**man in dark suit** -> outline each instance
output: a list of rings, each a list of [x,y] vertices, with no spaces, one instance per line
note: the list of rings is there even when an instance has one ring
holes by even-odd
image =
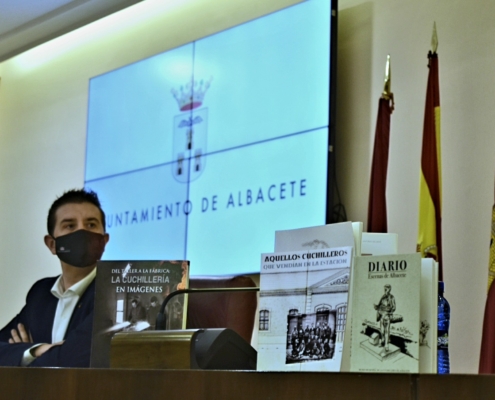
[[[90,359],[94,298],[94,282],[96,262],[100,258],[110,237],[105,232],[105,216],[96,193],[82,189],[68,191],[54,202],[49,210],[47,222],[48,234],[44,237],[44,241],[49,250],[60,259],[62,274],[58,277],[42,279],[33,285],[26,298],[26,304],[19,314],[0,331],[0,366],[28,366],[88,367]]]
[[[155,328],[157,316],[160,310],[160,305],[156,296],[152,296],[150,300],[150,305],[147,311],[147,319],[153,331]]]

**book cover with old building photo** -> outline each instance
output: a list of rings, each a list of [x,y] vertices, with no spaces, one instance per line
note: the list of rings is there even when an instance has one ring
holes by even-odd
[[[173,291],[188,288],[189,276],[189,261],[99,261],[97,267],[95,295],[95,304],[91,359],[91,367],[109,367],[110,357],[110,343],[114,334],[123,331],[133,331],[154,330],[157,315],[164,299]],[[185,329],[187,304],[187,296],[179,295],[172,298],[166,307],[167,323],[166,329]]]
[[[297,371],[340,371],[347,310],[349,276],[352,257],[352,247],[332,248],[263,254],[261,262],[260,287],[260,304],[258,346],[258,370]]]
[[[353,280],[351,287],[351,293],[353,305],[352,324],[351,355],[350,361],[351,371],[358,372],[377,372],[418,373],[419,350],[421,257],[419,253],[382,256],[355,257]]]

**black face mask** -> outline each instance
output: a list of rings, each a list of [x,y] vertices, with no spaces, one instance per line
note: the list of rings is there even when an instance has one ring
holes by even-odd
[[[72,266],[79,267],[87,267],[96,264],[97,260],[100,260],[104,250],[105,244],[104,235],[81,229],[66,235],[55,238],[56,246],[56,253],[60,260]]]

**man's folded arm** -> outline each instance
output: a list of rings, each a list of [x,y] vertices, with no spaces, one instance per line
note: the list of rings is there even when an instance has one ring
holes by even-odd
[[[21,323],[29,335],[30,330],[29,321],[33,320],[30,316],[35,315],[40,317],[40,321],[44,321],[44,312],[48,311],[56,306],[56,300],[54,297],[47,303],[46,295],[48,287],[51,287],[51,282],[54,278],[45,278],[35,283],[31,288],[26,296],[26,303],[18,315],[17,315],[4,327],[0,331],[0,366],[20,366],[26,351],[36,345],[36,343],[28,343],[27,340],[22,343],[8,343],[12,336],[12,331],[15,330],[19,333],[18,328]],[[42,329],[43,333],[37,339],[42,345],[42,340],[48,341],[49,339],[45,332],[50,333],[50,329]],[[39,312],[38,309],[34,310],[28,304],[37,306],[43,304],[43,312]]]
[[[23,356],[24,352],[28,349],[34,345],[31,343],[17,343],[11,344],[7,342],[1,341],[0,344],[0,366],[20,366]]]
[[[11,330],[16,328],[19,321],[20,313],[2,329],[0,331],[0,366],[20,366],[23,355],[26,350],[32,347],[32,343],[20,343],[10,344],[9,340],[11,337]]]
[[[21,313],[25,310],[23,309],[20,314],[19,314],[15,317],[4,327],[0,330],[0,342],[4,342],[8,343],[8,342],[11,337],[11,330],[16,328],[21,319]]]
[[[32,343],[31,338],[26,338],[22,341],[16,341],[16,343],[11,343],[12,337],[13,337],[12,332],[16,331],[18,338],[20,333],[20,328],[26,335],[24,326],[18,321],[22,320],[22,310],[21,313],[18,315],[0,331],[0,366],[25,366],[30,364],[36,357],[32,356],[34,350],[45,343],[37,343],[39,344]]]
[[[91,350],[91,343],[93,320],[93,313],[90,313],[76,329],[69,333],[65,339],[63,344],[52,347],[42,355],[34,360],[29,366],[36,367],[89,367]]]

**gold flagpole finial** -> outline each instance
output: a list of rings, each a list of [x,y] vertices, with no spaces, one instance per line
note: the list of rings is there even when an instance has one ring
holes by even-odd
[[[436,22],[434,22],[432,37],[431,43],[432,49],[432,53],[436,53],[437,52],[438,44],[438,39],[437,35]]]
[[[391,66],[390,55],[387,55],[386,67],[385,68],[384,88],[381,97],[384,99],[391,101],[392,105],[391,106],[392,112],[394,108],[394,101],[393,94],[391,91]]]
[[[391,76],[390,59],[390,55],[387,55],[387,59],[385,69],[384,88],[382,93],[382,97],[387,98],[390,96],[391,92]]]

